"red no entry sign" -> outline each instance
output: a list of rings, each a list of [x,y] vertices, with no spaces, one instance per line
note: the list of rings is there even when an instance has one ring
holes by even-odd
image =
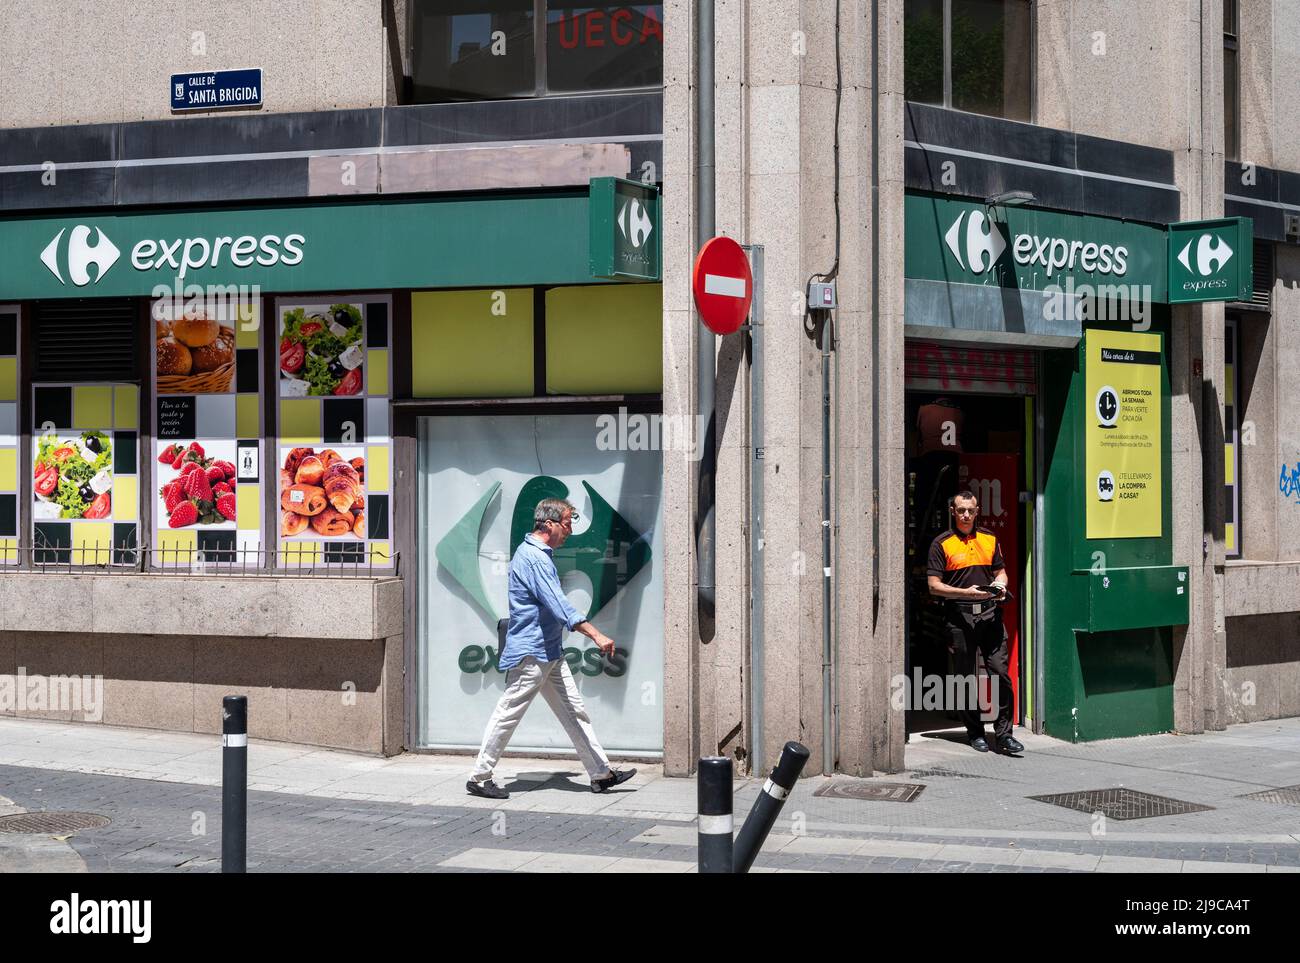
[[[753,291],[752,277],[748,259],[739,244],[731,238],[719,236],[711,239],[704,244],[695,260],[692,279],[694,299],[704,325],[716,334],[725,335],[736,332],[748,317]]]

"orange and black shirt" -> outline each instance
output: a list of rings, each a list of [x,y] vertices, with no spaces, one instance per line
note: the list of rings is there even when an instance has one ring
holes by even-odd
[[[968,537],[951,528],[935,537],[930,549],[927,573],[941,579],[944,584],[960,588],[988,585],[992,582],[996,573],[1005,567],[999,543],[995,534],[986,529],[976,526]],[[945,600],[945,607],[951,606],[959,610],[972,608],[972,604]],[[993,609],[986,603],[981,608]]]

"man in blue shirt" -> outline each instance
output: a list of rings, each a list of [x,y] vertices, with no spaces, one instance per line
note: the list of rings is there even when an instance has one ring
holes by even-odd
[[[498,664],[506,673],[507,688],[488,723],[480,753],[466,788],[471,794],[493,799],[506,799],[510,794],[492,781],[492,772],[520,720],[539,690],[564,727],[589,775],[593,792],[603,792],[635,776],[636,769],[613,770],[594,732],[590,719],[563,654],[562,643],[566,632],[576,631],[591,639],[605,656],[613,654],[616,643],[598,630],[571,606],[561,587],[552,552],[569,538],[576,513],[572,504],[562,499],[550,498],[539,502],[534,513],[534,530],[526,536],[514,554],[509,571],[509,626]]]

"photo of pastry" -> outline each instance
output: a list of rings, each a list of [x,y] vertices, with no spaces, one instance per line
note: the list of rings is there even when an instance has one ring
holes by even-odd
[[[156,475],[160,483],[155,511],[160,527],[177,528],[196,527],[217,530],[236,529],[236,492],[235,442],[211,441],[206,446],[196,441],[184,442],[158,442],[158,467]]]
[[[364,477],[365,473],[364,449],[356,447],[323,448],[298,447],[282,449],[279,482],[281,521],[280,534],[283,539],[298,537],[315,540],[364,540],[366,536]]]
[[[217,394],[230,392],[235,370],[235,330],[200,313],[169,320],[155,318],[155,367],[158,394]]]
[[[33,515],[36,520],[73,519],[106,519],[111,517],[112,459],[111,434],[104,432],[83,432],[78,435],[47,434],[37,439],[33,467],[34,500]]]
[[[361,305],[340,303],[327,305],[301,305],[283,309],[281,314],[279,347],[280,393],[283,397],[334,396],[360,395],[363,387],[364,325]]]

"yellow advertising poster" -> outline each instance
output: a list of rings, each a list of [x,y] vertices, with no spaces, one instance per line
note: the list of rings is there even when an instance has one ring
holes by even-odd
[[[1090,539],[1156,537],[1162,536],[1162,465],[1161,337],[1157,334],[1094,330],[1086,333],[1085,463],[1086,537]]]

